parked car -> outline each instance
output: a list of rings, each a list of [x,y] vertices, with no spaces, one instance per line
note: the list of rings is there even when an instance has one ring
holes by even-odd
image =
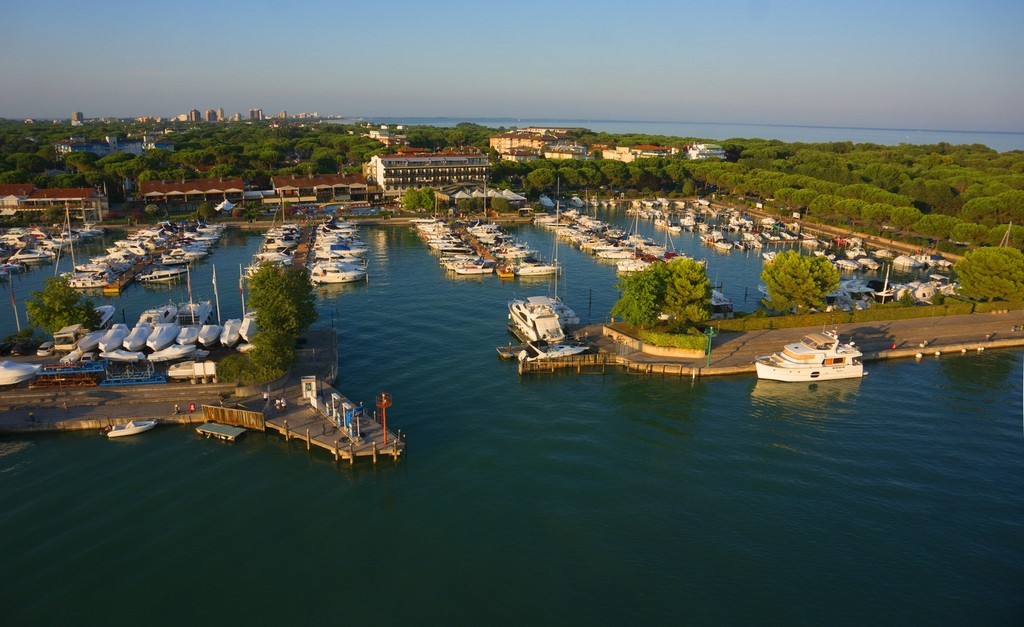
[[[15,343],[11,341],[8,341],[0,343],[0,356],[7,355],[13,347]]]
[[[47,341],[42,343],[36,351],[36,355],[40,357],[48,357],[53,355],[55,350],[54,347],[54,342],[50,341]]]
[[[28,341],[21,341],[23,342],[18,342],[10,349],[10,355],[17,356],[21,356],[32,355],[36,351],[40,343]]]

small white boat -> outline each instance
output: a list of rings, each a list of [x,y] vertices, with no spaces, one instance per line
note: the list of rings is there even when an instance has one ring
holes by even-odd
[[[175,379],[189,379],[193,377],[195,373],[194,366],[196,361],[189,360],[187,361],[182,361],[168,366],[167,373],[168,378]]]
[[[122,344],[125,350],[133,352],[138,351],[146,346],[146,342],[153,329],[152,325],[147,322],[138,322],[135,326],[125,337]]]
[[[112,426],[107,428],[106,433],[108,438],[122,437],[141,433],[152,429],[159,423],[155,420],[132,420],[125,424]]]
[[[151,362],[158,362],[175,361],[190,358],[194,356],[196,351],[196,346],[193,344],[184,345],[180,344],[174,344],[149,355],[148,360]]]
[[[151,333],[146,340],[146,347],[153,351],[161,351],[171,345],[175,342],[180,332],[180,327],[175,323],[162,323],[155,325]]]
[[[246,315],[242,320],[239,329],[239,335],[242,340],[248,343],[252,341],[258,331],[258,327],[254,316],[250,315]]]
[[[228,319],[224,324],[220,336],[220,341],[223,346],[228,347],[232,347],[240,341],[240,336],[239,332],[242,321],[239,319]]]
[[[78,341],[77,348],[84,352],[95,350],[106,333],[106,331],[101,330],[87,333]]]
[[[207,348],[214,346],[219,342],[222,330],[222,326],[215,324],[206,324],[200,328],[198,336],[198,342],[203,346]]]
[[[0,386],[17,384],[33,378],[41,368],[41,364],[35,364],[16,362],[5,360],[0,363]]]
[[[198,341],[201,328],[199,325],[189,325],[181,327],[176,340],[178,344],[194,344]]]
[[[145,360],[145,356],[142,352],[134,351],[129,351],[121,349],[116,349],[116,350],[101,352],[101,357],[110,361],[131,363]]]
[[[105,352],[116,350],[121,347],[126,336],[129,334],[130,330],[127,325],[120,323],[116,323],[102,336],[98,343],[98,347],[100,351]]]

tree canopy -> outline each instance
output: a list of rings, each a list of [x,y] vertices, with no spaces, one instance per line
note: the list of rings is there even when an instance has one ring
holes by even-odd
[[[825,295],[839,287],[839,272],[827,258],[815,256],[804,256],[795,251],[790,250],[777,254],[773,262],[764,266],[761,277],[767,288],[768,297],[766,305],[777,311],[786,311],[793,309],[800,313],[812,308],[821,308],[825,306]]]
[[[43,290],[33,292],[26,300],[26,310],[31,323],[51,334],[66,326],[81,324],[86,328],[92,329],[97,327],[100,321],[100,315],[95,310],[93,302],[71,287],[65,277],[57,276],[46,279]]]
[[[986,247],[968,251],[962,259],[953,266],[961,285],[960,293],[969,298],[992,301],[996,300],[1017,301],[1024,300],[1024,253],[1019,249],[1004,247]]]
[[[264,265],[249,280],[249,305],[254,309],[258,331],[252,341],[253,349],[248,355],[250,371],[259,379],[266,380],[280,375],[293,364],[295,344],[300,334],[316,321],[315,296],[308,275],[301,267],[282,268],[272,265]]]
[[[621,295],[611,309],[611,316],[621,318],[627,323],[643,328],[650,327],[656,323],[664,307],[669,274],[666,264],[656,263],[642,271],[628,274],[620,279],[618,288]]]
[[[663,313],[668,314],[671,321],[670,326],[677,330],[705,322],[710,318],[711,310],[712,287],[707,277],[704,265],[692,259],[678,258],[670,261],[667,265],[668,272]]]

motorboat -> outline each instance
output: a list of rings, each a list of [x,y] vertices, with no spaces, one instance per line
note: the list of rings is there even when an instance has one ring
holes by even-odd
[[[177,306],[176,318],[179,325],[202,325],[207,323],[212,318],[213,308],[211,301],[207,300],[203,301],[182,303]]]
[[[108,438],[120,437],[133,435],[153,429],[159,422],[155,420],[132,420],[127,423],[122,425],[116,425],[108,427],[105,431]]]
[[[321,284],[348,283],[362,280],[367,277],[367,272],[365,268],[346,263],[334,263],[322,261],[314,264],[310,272],[310,279],[313,284]]]
[[[525,341],[555,344],[562,342],[565,338],[565,333],[554,307],[553,299],[546,296],[534,296],[522,299],[514,299],[508,303],[508,325],[513,334]]]
[[[14,385],[34,378],[42,365],[5,360],[0,362],[0,386]]]
[[[121,347],[126,336],[129,334],[130,330],[127,325],[120,323],[116,323],[109,328],[100,339],[98,343],[99,350],[103,352],[113,351]]]
[[[559,273],[559,266],[555,264],[537,263],[523,263],[516,266],[514,271],[517,276],[545,276]]]
[[[207,348],[211,347],[217,344],[220,340],[222,329],[221,325],[211,324],[205,324],[200,329],[198,335],[198,342],[203,346]]]
[[[102,330],[87,333],[78,340],[77,348],[84,352],[95,350],[107,332]]]
[[[580,344],[557,344],[545,346],[537,346],[531,343],[527,343],[525,348],[518,353],[517,357],[519,361],[537,361],[565,357],[584,353],[590,350],[588,346]]]
[[[171,379],[191,379],[195,374],[195,368],[194,370],[195,361],[191,360],[183,361],[169,365],[167,369],[167,377]]]
[[[241,339],[247,343],[252,341],[258,331],[258,327],[254,315],[247,314],[242,320],[239,327],[239,335]]]
[[[755,365],[758,378],[781,381],[813,381],[835,379],[857,378],[864,376],[862,357],[862,352],[851,342],[843,343],[835,332],[823,331],[805,335],[800,342],[785,345],[783,350],[769,355],[755,357]]]
[[[144,282],[170,282],[178,279],[187,272],[186,266],[156,266],[151,269],[137,276],[138,280]]]
[[[169,304],[146,310],[140,316],[139,321],[143,322],[147,322],[154,325],[158,324],[173,323],[177,320],[177,305]]]
[[[453,270],[456,274],[463,275],[482,275],[493,274],[495,270],[496,264],[495,260],[478,259],[454,265]]]
[[[220,336],[220,341],[223,346],[231,348],[240,341],[240,327],[243,322],[239,319],[228,319],[223,325]]]
[[[154,326],[152,331],[146,341],[146,347],[153,351],[161,351],[175,342],[181,329],[176,323],[159,323]]]
[[[139,321],[125,337],[122,344],[125,350],[132,352],[138,351],[145,347],[149,336],[153,332],[153,327],[149,322]]]
[[[173,344],[163,349],[155,352],[148,356],[149,362],[160,362],[175,361],[190,358],[194,356],[196,351],[196,346],[193,344],[182,345],[184,344]]]
[[[199,338],[199,333],[202,327],[198,325],[187,325],[182,327],[181,327],[176,339],[177,344],[195,344]]]
[[[107,329],[111,325],[113,317],[116,312],[116,307],[113,305],[106,304],[108,305],[101,305],[94,308],[96,312],[100,315],[100,321],[97,327],[99,329]]]
[[[145,355],[141,352],[137,351],[130,351],[122,349],[114,349],[116,350],[101,352],[100,357],[109,361],[131,363],[142,361],[145,359]]]

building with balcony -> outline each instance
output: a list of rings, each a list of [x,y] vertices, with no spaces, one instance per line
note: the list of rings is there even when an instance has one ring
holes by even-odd
[[[313,175],[288,175],[271,177],[273,188],[273,196],[264,198],[263,203],[268,204],[284,202],[310,202],[323,203],[368,200],[369,191],[365,175],[359,174],[352,175],[334,174],[315,174]]]
[[[385,197],[394,197],[402,195],[406,190],[427,187],[437,188],[447,185],[479,182],[485,180],[490,171],[489,163],[486,155],[479,152],[445,152],[439,153],[412,155],[392,155],[374,156],[362,168],[368,184],[378,186]]]
[[[197,204],[203,202],[211,202],[218,203],[225,200],[235,203],[243,201],[244,183],[240,177],[224,177],[226,178],[188,179],[168,181],[164,180],[139,181],[139,199],[147,203],[166,203],[180,205]]]
[[[41,189],[32,184],[12,184],[10,185],[0,185],[0,205],[3,215],[12,215],[16,212],[43,212],[52,208],[68,209],[74,216],[80,216],[84,219],[100,219],[109,207],[108,199],[105,195],[93,188],[57,188]]]

